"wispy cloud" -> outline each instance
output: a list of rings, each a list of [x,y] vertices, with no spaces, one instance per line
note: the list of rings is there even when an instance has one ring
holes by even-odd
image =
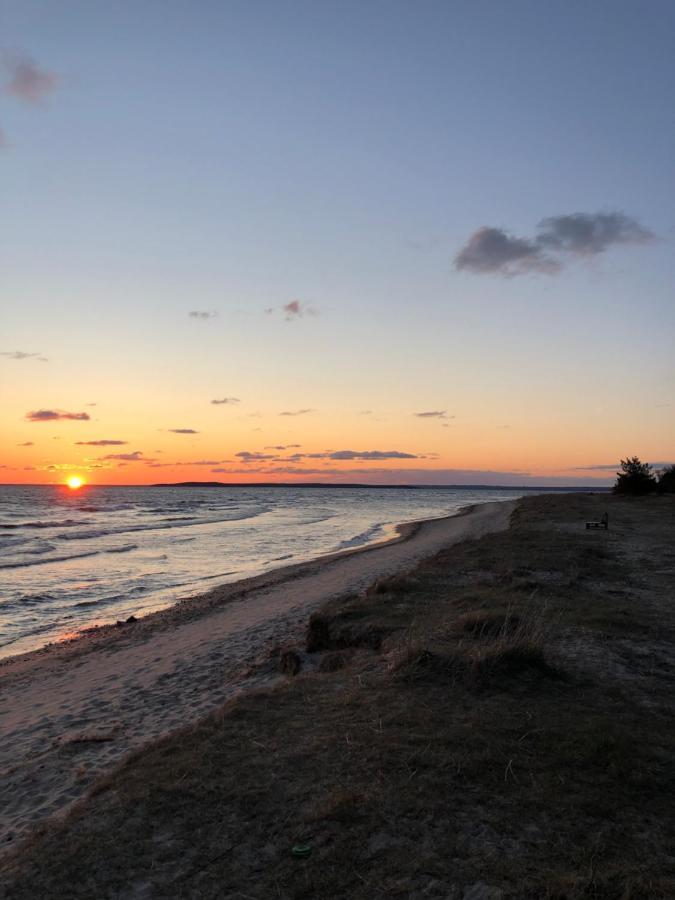
[[[323,454],[321,458],[325,458],[333,460],[374,460],[397,459],[414,459],[418,457],[414,454],[395,450],[380,451],[376,450],[356,451],[350,450],[340,450]]]
[[[283,411],[279,413],[279,416],[283,416],[287,417],[291,416],[299,416],[309,414],[316,411],[310,408],[301,409],[292,411]]]
[[[8,79],[5,86],[6,93],[27,104],[36,105],[42,104],[47,98],[59,85],[61,80],[58,75],[40,67],[29,56],[6,51],[2,55],[2,65]]]
[[[276,460],[280,458],[273,454],[266,454],[258,452],[240,451],[235,454],[236,457],[244,462],[250,462],[268,460]]]
[[[449,416],[446,410],[431,410],[429,411],[423,411],[414,413],[414,417],[429,419],[451,419],[456,417],[453,415]]]
[[[48,362],[47,358],[38,353],[20,351],[0,351],[0,356],[14,360],[24,360],[32,358],[42,362]]]
[[[229,405],[241,403],[239,399],[234,397],[226,397],[221,399],[214,399],[210,401],[211,404],[216,405]]]
[[[26,419],[32,422],[46,422],[62,420],[89,421],[90,417],[88,413],[84,412],[75,413],[60,410],[42,409],[31,411],[26,413]]]
[[[341,450],[306,453],[294,453],[289,456],[283,457],[276,454],[268,454],[259,452],[241,451],[235,454],[237,458],[246,463],[265,461],[274,461],[287,463],[305,460],[330,460],[334,461],[351,460],[365,460],[412,459],[421,458],[414,454],[398,450],[354,450],[346,449]],[[267,447],[264,449],[282,451],[298,447],[301,445],[280,445],[272,447]]]
[[[280,451],[284,451],[288,449],[296,449],[301,447],[301,444],[289,444],[287,445],[273,445],[267,446],[263,449],[270,449]]]
[[[128,444],[128,441],[120,440],[116,440],[100,439],[102,440],[82,441],[75,442],[75,446],[97,446],[101,447],[112,446],[119,446]]]
[[[206,320],[218,317],[218,313],[216,310],[204,311],[199,310],[195,310],[188,313],[189,317],[196,319],[202,320]]]
[[[177,434],[188,435],[199,434],[199,431],[189,428],[170,428],[172,429],[167,429],[169,432]]]
[[[620,468],[620,462],[609,464],[595,464],[584,466],[578,466],[568,469],[568,471],[596,471],[617,472]],[[649,463],[652,467],[657,469],[673,465],[673,462],[663,461],[659,461],[651,462]]]
[[[30,441],[26,441],[28,442],[21,443],[16,446],[23,447],[27,447],[34,446],[34,442]]]
[[[654,233],[623,212],[614,211],[602,213],[577,213],[547,217],[540,222],[533,238],[516,237],[500,227],[484,226],[473,233],[454,258],[455,268],[477,274],[488,274],[508,276],[531,273],[556,274],[573,257],[591,257],[602,253],[614,245],[649,243],[655,239]]]
[[[135,451],[130,453],[109,454],[99,458],[104,461],[145,462],[148,462],[148,459],[144,457],[142,451]]]
[[[313,305],[296,300],[293,300],[278,307],[270,307],[265,309],[265,313],[269,315],[280,312],[286,321],[292,321],[307,316],[318,316],[318,311]]]

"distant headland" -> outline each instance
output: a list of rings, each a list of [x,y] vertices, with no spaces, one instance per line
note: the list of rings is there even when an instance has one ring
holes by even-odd
[[[149,486],[159,488],[183,487],[190,488],[301,488],[324,489],[389,489],[422,490],[426,489],[445,490],[484,490],[488,491],[503,490],[542,492],[606,492],[612,489],[608,486],[554,486],[462,484],[430,484],[426,485],[408,484],[335,483],[331,482],[232,482],[210,481],[185,481],[169,483],[157,483]]]

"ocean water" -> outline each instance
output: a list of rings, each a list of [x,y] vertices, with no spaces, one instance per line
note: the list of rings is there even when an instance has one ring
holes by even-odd
[[[395,524],[453,514],[465,505],[521,496],[522,491],[505,489],[404,489],[269,487],[262,488],[124,487],[87,486],[75,491],[62,486],[0,486],[0,657],[25,652],[76,633],[83,628],[157,610],[226,582],[231,582],[289,564],[387,539],[393,535]]]

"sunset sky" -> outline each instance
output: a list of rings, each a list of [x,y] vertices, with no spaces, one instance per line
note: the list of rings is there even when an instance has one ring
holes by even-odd
[[[2,176],[0,359],[0,480],[6,483],[53,483],[78,473],[89,483],[132,484],[182,480],[536,484],[608,483],[620,458],[634,454],[658,466],[675,460],[675,119],[675,4],[668,0],[572,2],[391,2],[276,2],[4,0],[0,17],[0,165]]]

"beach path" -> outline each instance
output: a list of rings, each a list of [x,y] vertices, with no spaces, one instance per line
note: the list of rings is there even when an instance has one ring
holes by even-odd
[[[332,598],[365,589],[377,579],[406,571],[451,544],[506,529],[517,501],[481,504],[458,516],[426,521],[392,542],[280,569],[244,583],[223,586],[206,595],[123,628],[106,628],[72,642],[4,661],[0,669],[0,849],[10,848],[27,829],[54,814],[61,814],[85,792],[94,779],[110,768],[125,754],[153,738],[199,719],[238,691],[261,684],[250,664],[266,655],[272,646],[300,637],[310,611]]]

